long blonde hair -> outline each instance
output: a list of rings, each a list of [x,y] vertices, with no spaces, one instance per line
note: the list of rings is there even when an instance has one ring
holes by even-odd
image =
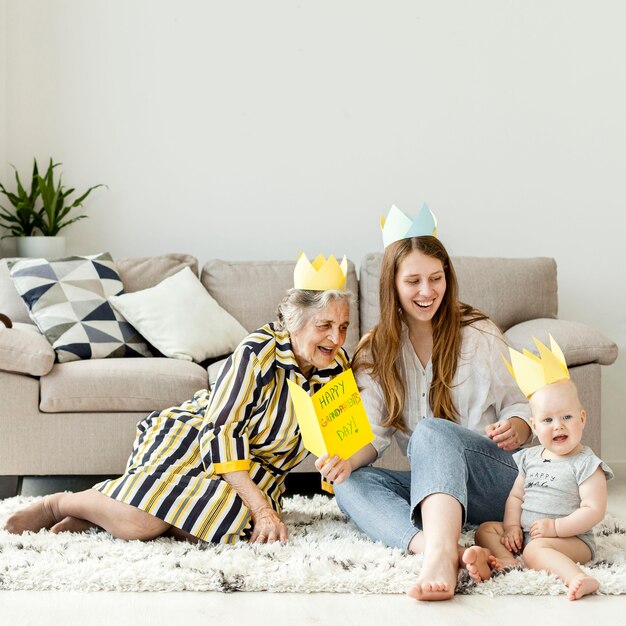
[[[401,346],[402,330],[402,312],[395,285],[398,267],[406,256],[415,250],[442,261],[446,282],[446,289],[441,304],[432,319],[433,337],[432,363],[433,377],[429,394],[430,405],[435,416],[457,422],[458,415],[451,396],[451,386],[456,371],[461,345],[461,328],[479,320],[488,319],[486,315],[474,308],[458,301],[458,284],[455,272],[449,256],[443,244],[434,236],[421,236],[401,240],[389,245],[386,249],[381,263],[379,295],[380,305],[380,322],[361,340],[353,359],[353,370],[366,369],[381,385],[387,409],[387,418],[384,425],[407,431],[402,417],[406,392],[405,383],[399,375],[397,361]]]

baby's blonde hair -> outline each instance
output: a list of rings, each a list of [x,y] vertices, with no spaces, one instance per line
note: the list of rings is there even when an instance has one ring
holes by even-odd
[[[574,398],[578,406],[579,410],[583,410],[583,407],[579,397],[578,390],[575,384],[569,379],[564,379],[540,388],[529,398],[529,404],[531,409],[531,413],[535,413],[533,407],[539,400],[543,398],[543,392],[546,391],[556,390],[563,391],[567,393]]]

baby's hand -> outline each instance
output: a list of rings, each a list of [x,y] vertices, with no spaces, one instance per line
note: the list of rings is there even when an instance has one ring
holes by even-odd
[[[325,454],[316,460],[315,465],[316,468],[326,480],[339,484],[345,481],[350,475],[352,470],[352,466],[349,460],[342,459],[337,454],[329,458],[329,454]]]
[[[516,450],[524,443],[521,439],[520,435],[517,429],[515,428],[514,423],[511,419],[505,419],[489,425],[485,428],[486,435],[496,443],[499,448],[508,451]]]
[[[555,519],[541,519],[532,523],[530,527],[530,534],[532,539],[537,538],[558,537],[555,527]]]
[[[511,526],[504,529],[504,533],[501,538],[501,542],[513,555],[521,552],[523,545],[523,532],[521,526]]]

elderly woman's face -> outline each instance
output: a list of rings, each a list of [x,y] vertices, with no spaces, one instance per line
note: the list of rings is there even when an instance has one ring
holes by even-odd
[[[324,369],[332,363],[340,347],[344,344],[349,323],[349,305],[347,301],[335,301],[330,303],[323,309],[317,312],[298,330],[291,333],[291,342],[295,357],[303,374],[308,375],[313,368]]]

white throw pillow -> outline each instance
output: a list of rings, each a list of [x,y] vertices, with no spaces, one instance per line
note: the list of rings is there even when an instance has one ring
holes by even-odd
[[[244,327],[212,298],[190,268],[186,268],[151,288],[136,292],[110,297],[109,302],[147,340],[165,356],[198,362],[231,353],[248,333]]]

